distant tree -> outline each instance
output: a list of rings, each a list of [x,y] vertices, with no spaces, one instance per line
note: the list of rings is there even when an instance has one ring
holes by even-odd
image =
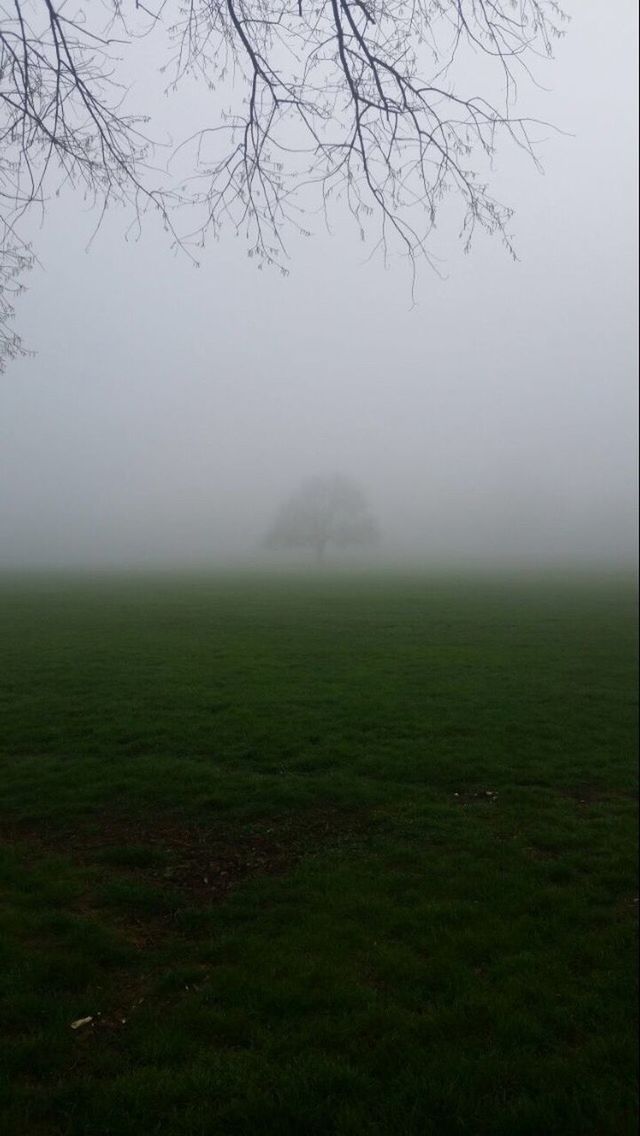
[[[340,548],[356,545],[365,546],[374,543],[378,536],[377,526],[368,509],[365,495],[359,485],[342,475],[310,477],[280,508],[266,537],[266,546],[272,549],[306,548],[312,551],[318,564],[323,562],[326,549],[330,545]]]
[[[245,236],[250,255],[286,270],[286,233],[292,229],[306,234],[307,217],[330,216],[333,201],[342,200],[371,249],[396,247],[412,261],[427,249],[444,196],[457,198],[464,242],[479,228],[499,235],[509,246],[509,209],[494,198],[490,188],[491,162],[501,139],[513,142],[535,157],[536,122],[515,112],[515,96],[537,56],[551,54],[553,39],[563,34],[565,18],[557,0],[221,0],[93,0],[0,0],[0,363],[21,353],[20,337],[12,330],[14,299],[22,273],[34,261],[21,224],[26,213],[39,209],[67,182],[78,187],[102,211],[117,201],[129,206],[134,231],[146,207],[157,209],[178,245],[196,247],[226,224]],[[169,175],[157,137],[165,133],[160,113],[150,122],[141,108],[132,108],[120,66],[152,69],[154,55],[172,93],[183,89],[188,122],[194,80],[214,93],[208,118],[179,141],[180,169]],[[174,208],[187,204],[196,210],[178,231]]]

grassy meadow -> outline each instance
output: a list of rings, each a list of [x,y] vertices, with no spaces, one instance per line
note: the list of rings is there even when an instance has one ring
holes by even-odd
[[[0,1128],[13,1136],[495,1136],[622,1136],[635,1130],[636,760],[636,595],[631,578],[520,574],[490,577],[402,575],[5,576],[0,587]]]

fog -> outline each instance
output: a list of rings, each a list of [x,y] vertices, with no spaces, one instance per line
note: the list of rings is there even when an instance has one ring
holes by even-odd
[[[339,470],[362,484],[382,532],[377,560],[617,563],[634,559],[637,491],[636,374],[636,6],[632,0],[609,6],[593,0],[573,0],[568,36],[557,47],[555,64],[542,64],[544,88],[527,90],[527,107],[568,133],[547,132],[539,147],[543,175],[521,153],[501,149],[494,174],[495,194],[514,206],[515,264],[498,242],[479,237],[467,257],[446,220],[432,245],[440,271],[421,265],[412,302],[410,275],[402,264],[370,260],[348,216],[338,217],[332,233],[290,240],[291,274],[257,269],[241,239],[228,234],[205,249],[198,269],[171,251],[165,235],[151,218],[138,241],[124,240],[125,218],[109,215],[86,251],[96,219],[71,192],[54,201],[32,235],[40,260],[18,305],[17,326],[35,355],[12,364],[0,379],[0,564],[5,567],[211,564],[269,559],[259,545],[276,507],[305,476]],[[187,131],[191,111],[186,99],[180,111]]]

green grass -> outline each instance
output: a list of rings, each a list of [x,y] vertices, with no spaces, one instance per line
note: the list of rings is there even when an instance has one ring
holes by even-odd
[[[634,959],[637,912],[635,769],[635,587],[629,578],[538,578],[433,579],[426,576],[34,577],[0,582],[0,982],[2,1130],[17,1136],[161,1134],[168,1136],[618,1136],[635,1131]],[[70,1022],[87,1015],[94,1021],[73,1031]]]

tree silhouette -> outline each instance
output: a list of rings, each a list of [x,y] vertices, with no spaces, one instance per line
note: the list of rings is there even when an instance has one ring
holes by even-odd
[[[315,477],[305,481],[277,513],[265,541],[267,547],[273,549],[307,548],[313,553],[318,564],[322,563],[329,545],[342,548],[355,545],[366,546],[375,542],[378,536],[377,526],[368,510],[366,499],[362,489],[350,479],[342,475]]]

